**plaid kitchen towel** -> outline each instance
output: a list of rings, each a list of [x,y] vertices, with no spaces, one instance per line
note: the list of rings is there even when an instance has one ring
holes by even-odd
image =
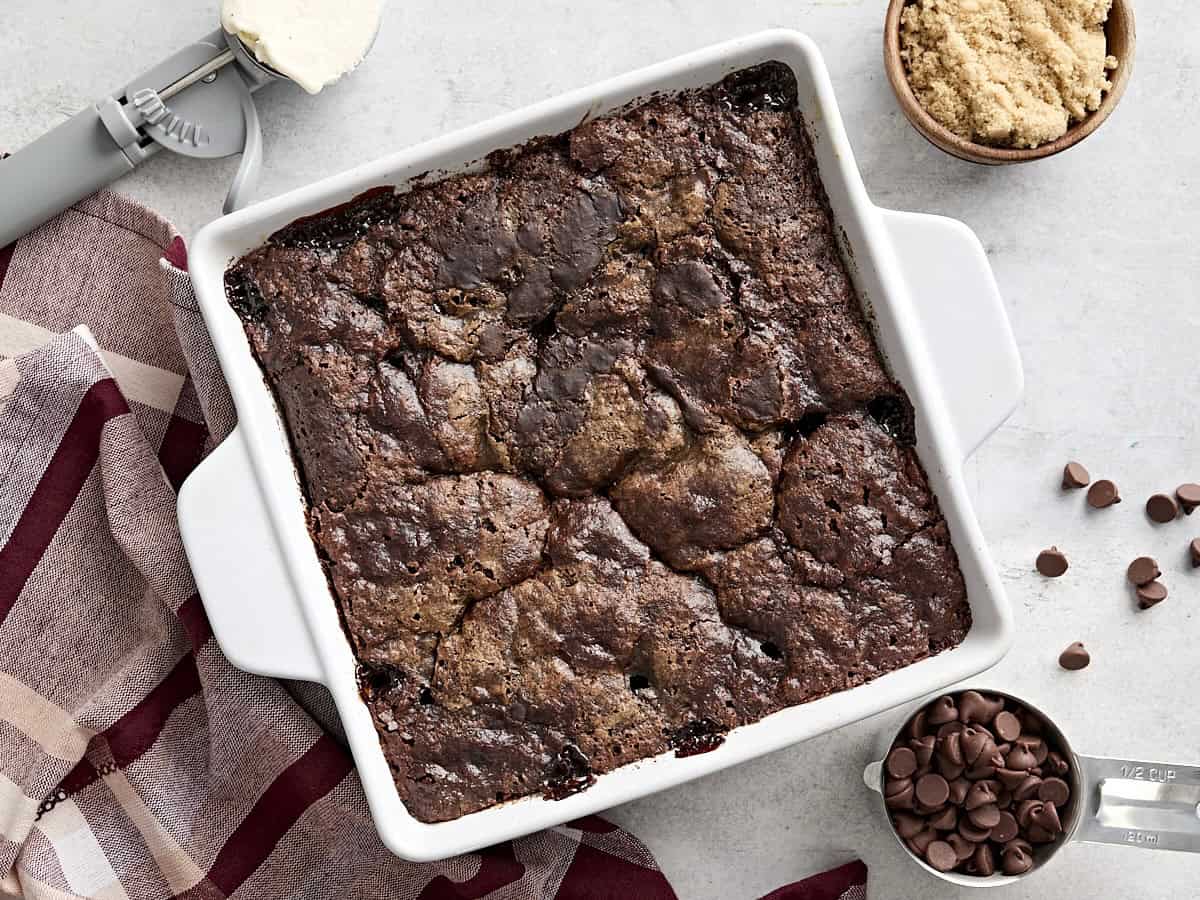
[[[413,865],[393,857],[378,840],[327,694],[313,685],[284,684],[238,671],[227,662],[212,637],[184,555],[175,520],[175,491],[197,462],[232,429],[235,414],[190,289],[183,242],[164,221],[117,195],[102,193],[79,204],[0,254],[0,896],[113,900],[239,898],[647,898],[676,896],[643,843],[595,816],[440,864]],[[864,900],[866,869],[857,863],[771,894],[792,900]]]

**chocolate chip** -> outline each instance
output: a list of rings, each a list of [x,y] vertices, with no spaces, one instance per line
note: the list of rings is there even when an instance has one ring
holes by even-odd
[[[1070,788],[1064,780],[1056,777],[1052,777],[1044,780],[1038,789],[1038,799],[1058,807],[1065,805],[1068,801],[1070,796]]]
[[[921,777],[916,784],[915,792],[918,800],[927,806],[938,807],[945,803],[949,796],[949,786],[946,778],[941,775],[931,773]]]
[[[1153,558],[1143,556],[1134,560],[1127,568],[1127,577],[1130,582],[1138,586],[1146,584],[1153,581],[1159,577],[1161,573],[1158,564]]]
[[[1176,490],[1176,497],[1182,510],[1186,515],[1190,515],[1198,507],[1200,507],[1200,484],[1188,483],[1179,486]]]
[[[906,747],[901,747],[893,750],[889,754],[886,761],[886,767],[889,774],[895,778],[904,778],[910,776],[917,770],[918,766],[916,754],[910,749]]]
[[[960,777],[950,781],[949,786],[949,801],[957,806],[959,806],[963,804],[972,784],[965,778]]]
[[[926,823],[924,819],[918,816],[900,813],[893,816],[893,821],[895,829],[900,836],[906,839],[911,839],[926,828]]]
[[[912,810],[914,803],[915,789],[911,778],[906,778],[887,781],[884,788],[885,803],[889,809]]]
[[[1037,765],[1037,761],[1029,741],[1018,739],[1006,757],[1006,768],[1027,771]]]
[[[1001,856],[1001,870],[1005,875],[1014,876],[1024,874],[1032,869],[1033,863],[1030,851],[1025,849],[1025,846],[1017,845],[1013,842],[1006,846]]]
[[[1106,508],[1121,502],[1117,486],[1110,480],[1102,480],[1095,482],[1087,491],[1087,501],[1090,506],[1097,509]]]
[[[949,762],[954,765],[962,766],[965,762],[961,746],[961,732],[953,732],[946,735],[939,743],[939,751],[941,758]]]
[[[1040,826],[1032,823],[1026,830],[1026,834],[1029,840],[1035,844],[1043,844],[1052,843],[1056,838],[1056,833],[1048,831]]]
[[[927,735],[926,724],[926,711],[923,709],[916,714],[910,722],[908,732],[911,738],[915,740],[923,739]]]
[[[1015,791],[1024,781],[1029,774],[1024,770],[1016,770],[1005,768],[999,768],[996,773],[996,777],[1000,781],[1004,788],[1010,791]]]
[[[918,712],[896,739],[884,762],[888,779],[883,789],[897,834],[913,853],[930,862],[936,855],[939,871],[955,871],[985,877],[1007,865],[1015,873],[1033,868],[1033,846],[1055,842],[1064,830],[1058,810],[1072,802],[1070,783],[1060,777],[1070,770],[1066,759],[1039,715],[996,696],[974,690],[941,697],[925,708],[922,729],[937,724],[937,736],[925,735],[921,741],[909,737]]]
[[[1200,538],[1191,540],[1189,547],[1191,559],[1193,568],[1200,568]]]
[[[969,765],[974,766],[982,760],[985,763],[995,750],[995,744],[990,735],[981,729],[974,726],[969,726],[959,735],[963,760]]]
[[[924,768],[930,764],[936,745],[936,740],[934,736],[930,735],[917,739],[909,740],[909,747],[913,752],[915,756],[918,768]]]
[[[1146,511],[1151,520],[1161,525],[1175,520],[1179,513],[1178,505],[1172,497],[1166,494],[1159,493],[1151,496],[1146,503]]]
[[[984,877],[988,877],[995,873],[995,863],[993,850],[988,844],[980,843],[966,866],[968,874]]]
[[[1063,669],[1074,671],[1080,670],[1088,666],[1090,662],[1090,655],[1081,642],[1075,642],[1066,648],[1059,657],[1059,664]]]
[[[1062,755],[1054,751],[1049,751],[1045,766],[1046,770],[1050,775],[1057,776],[1062,776],[1067,774],[1070,770],[1069,764]]]
[[[926,850],[926,858],[931,866],[939,872],[948,872],[958,864],[958,858],[955,849],[947,842],[939,840],[929,844]]]
[[[996,703],[990,702],[978,692],[969,690],[962,694],[958,702],[959,720],[965,724],[970,724],[974,723],[985,724],[991,721],[1002,706],[998,708]]]
[[[1005,741],[1013,741],[1021,734],[1021,725],[1020,721],[1013,713],[1006,711],[1002,711],[995,718],[993,726],[998,737]]]
[[[1000,821],[993,827],[990,835],[990,839],[1000,844],[1004,844],[1016,837],[1019,832],[1019,827],[1015,817],[1010,812],[1002,811],[1000,815]]]
[[[1013,798],[1019,803],[1024,803],[1035,797],[1041,784],[1042,779],[1038,775],[1028,774],[1019,786],[1013,790]]]
[[[1062,486],[1064,490],[1076,489],[1084,487],[1088,485],[1090,481],[1090,474],[1084,466],[1077,462],[1072,461],[1067,463],[1063,471]]]
[[[1062,576],[1069,569],[1069,564],[1064,554],[1055,547],[1040,552],[1037,557],[1035,565],[1038,572],[1044,576],[1054,578]]]
[[[928,824],[933,828],[942,831],[954,831],[957,825],[958,811],[954,805],[947,805],[941,812],[933,816],[928,820]]]
[[[990,830],[999,824],[1001,815],[998,805],[994,803],[989,803],[968,812],[968,817],[973,825]]]
[[[926,828],[910,839],[910,844],[919,855],[924,855],[929,845],[936,840],[938,840],[937,834],[931,829]]]
[[[990,827],[986,828],[982,828],[973,824],[968,817],[960,817],[958,825],[958,833],[973,843],[978,843],[988,839],[990,835]]]
[[[1167,598],[1168,594],[1167,588],[1160,582],[1153,581],[1147,584],[1140,586],[1136,589],[1139,607],[1144,611],[1157,605]]]
[[[1041,801],[1031,812],[1029,816],[1030,823],[1043,829],[1051,836],[1062,832],[1062,826],[1055,804]]]
[[[969,858],[973,855],[976,845],[974,842],[969,841],[960,834],[953,833],[948,835],[945,839],[955,850],[958,861],[962,862]]]
[[[965,727],[962,722],[953,721],[942,724],[938,729],[936,735],[939,740],[952,733],[957,733],[962,731]]]
[[[943,696],[934,701],[932,705],[926,709],[927,720],[930,724],[941,725],[958,721],[958,711],[953,699],[949,696]]]
[[[1034,754],[1037,766],[1041,766],[1046,761],[1049,751],[1048,746],[1042,738],[1035,736],[1030,735],[1026,736],[1022,736],[1021,740],[1025,740]]]
[[[1037,809],[1044,805],[1044,802],[1032,797],[1021,801],[1016,810],[1015,816],[1019,824],[1022,828],[1026,828],[1030,825],[1032,813]]]
[[[994,804],[997,799],[996,792],[988,782],[978,782],[973,784],[967,795],[963,805],[966,810],[970,811],[989,804]]]

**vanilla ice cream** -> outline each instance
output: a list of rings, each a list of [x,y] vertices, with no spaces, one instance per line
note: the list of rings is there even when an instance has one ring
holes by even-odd
[[[378,28],[384,0],[222,0],[221,17],[223,29],[241,39],[259,61],[293,80],[313,95],[354,68],[363,58],[370,47]]]

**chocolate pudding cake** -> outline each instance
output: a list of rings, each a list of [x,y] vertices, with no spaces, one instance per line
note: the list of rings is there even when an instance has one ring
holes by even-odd
[[[424,822],[444,821],[531,793],[557,797],[587,787],[598,773],[668,751],[687,754],[712,750],[727,731],[790,706],[847,689],[958,644],[971,624],[964,584],[943,518],[915,454],[912,406],[883,367],[842,259],[788,68],[770,63],[734,74],[710,88],[667,96],[489,157],[482,171],[418,184],[400,195],[387,188],[284,228],[228,270],[227,289],[284,415],[309,505],[310,529],[360,665],[361,686],[406,808]]]

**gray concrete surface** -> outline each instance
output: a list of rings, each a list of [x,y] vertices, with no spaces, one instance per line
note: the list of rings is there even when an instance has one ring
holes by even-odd
[[[897,110],[879,59],[884,0],[612,0],[602,3],[393,0],[375,50],[359,73],[314,99],[285,84],[258,95],[266,134],[264,197],[502,111],[721,39],[775,25],[805,30],[824,50],[868,189],[880,205],[948,214],[971,224],[989,250],[1023,353],[1029,391],[1020,409],[968,464],[975,503],[1010,593],[1021,633],[1015,651],[979,681],[1040,701],[1086,751],[1200,762],[1196,637],[1200,579],[1183,561],[1187,541],[1200,534],[1200,517],[1152,529],[1140,507],[1148,493],[1200,478],[1200,201],[1200,125],[1200,6],[1189,0],[1143,0],[1137,7],[1140,40],[1134,80],[1114,118],[1077,150],[1044,163],[1002,170],[979,169],[939,154],[913,132]],[[611,812],[648,841],[683,898],[745,898],[857,854],[869,864],[873,900],[959,896],[909,867],[876,815],[858,775],[881,722],[871,721]],[[0,5],[0,146],[15,147],[215,25],[215,0],[4,0]],[[1051,897],[1190,900],[1200,894],[1200,858],[1080,845],[1064,851],[1051,869],[1002,895],[1013,900]],[[118,186],[173,220],[187,236],[216,215],[235,164],[158,159]],[[1071,457],[1118,481],[1128,502],[1102,516],[1084,515],[1081,498],[1057,491],[1058,468]],[[1163,562],[1172,597],[1153,612],[1138,614],[1121,577],[1128,559],[1149,551]],[[1053,542],[1070,555],[1072,571],[1051,584],[1032,573],[1034,554]],[[1095,663],[1081,674],[1061,673],[1055,663],[1059,650],[1076,638],[1089,643]]]

